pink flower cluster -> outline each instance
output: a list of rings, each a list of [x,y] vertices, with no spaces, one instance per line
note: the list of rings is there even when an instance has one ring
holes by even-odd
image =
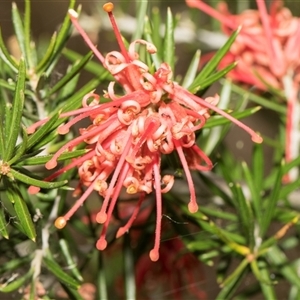
[[[156,198],[156,230],[154,246],[150,253],[151,260],[156,261],[159,257],[162,211],[162,193],[166,193],[171,189],[175,178],[171,175],[160,176],[161,155],[167,155],[176,151],[186,175],[191,197],[187,208],[194,214],[198,209],[190,168],[201,171],[210,170],[213,165],[209,158],[203,153],[196,143],[195,138],[195,132],[203,127],[208,117],[210,109],[226,117],[247,131],[255,142],[261,143],[263,139],[249,128],[226,113],[216,107],[219,99],[218,95],[202,99],[192,94],[172,80],[172,71],[169,65],[164,62],[152,75],[146,64],[139,60],[139,56],[135,49],[136,44],[144,45],[149,53],[156,53],[155,46],[143,40],[136,40],[126,49],[112,14],[113,3],[105,3],[104,9],[110,17],[121,51],[112,51],[104,57],[94,46],[77,21],[78,15],[73,9],[68,12],[74,25],[106,69],[111,73],[124,91],[124,95],[116,95],[114,89],[115,82],[110,83],[103,96],[111,101],[101,104],[99,95],[92,92],[85,96],[82,101],[82,108],[62,115],[75,117],[57,130],[61,135],[68,132],[70,127],[84,118],[90,118],[92,124],[86,128],[80,129],[80,135],[61,148],[46,165],[47,170],[57,167],[57,160],[64,151],[70,151],[80,143],[85,141],[88,152],[80,158],[74,159],[71,164],[56,172],[45,180],[51,180],[74,166],[78,168],[80,186],[87,188],[68,212],[63,216],[58,218],[55,223],[56,227],[63,228],[67,222],[93,191],[98,192],[103,198],[103,204],[96,217],[96,221],[103,225],[101,234],[96,246],[100,250],[105,249],[107,245],[106,234],[117,200],[122,188],[126,188],[128,194],[140,193],[140,198],[132,215],[124,226],[119,229],[117,238],[128,231],[138,213],[141,204],[145,196],[155,190]],[[30,133],[42,123],[38,123],[29,128]]]
[[[245,83],[250,85],[254,85],[263,90],[278,89],[286,96],[287,102],[286,143],[286,161],[289,162],[299,156],[299,137],[296,137],[295,132],[298,132],[299,122],[299,104],[297,99],[299,90],[300,78],[300,18],[294,17],[289,9],[283,6],[283,2],[279,0],[275,0],[271,1],[269,14],[264,0],[256,0],[257,4],[258,10],[247,10],[238,15],[234,15],[230,13],[225,2],[218,3],[218,11],[213,9],[202,0],[186,0],[187,5],[201,10],[221,22],[223,32],[228,36],[241,25],[241,30],[230,50],[220,63],[219,67],[222,68],[233,62],[238,61],[237,66],[226,75],[236,81]],[[297,178],[297,173],[291,172],[288,180]]]

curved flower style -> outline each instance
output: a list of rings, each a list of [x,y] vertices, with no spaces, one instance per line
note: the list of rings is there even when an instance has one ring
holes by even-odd
[[[187,5],[201,10],[221,22],[224,33],[229,36],[232,32],[242,25],[242,29],[231,48],[222,61],[219,66],[221,68],[235,61],[238,61],[237,67],[227,74],[228,77],[236,81],[245,83],[250,85],[254,85],[263,90],[269,90],[270,87],[282,90],[287,97],[286,146],[285,153],[287,163],[299,156],[299,149],[300,137],[298,131],[300,119],[300,107],[297,99],[299,91],[300,77],[300,19],[292,16],[291,10],[283,6],[283,2],[279,0],[272,0],[270,8],[270,13],[267,12],[265,1],[257,0],[257,4],[258,10],[247,10],[238,15],[234,15],[230,13],[225,2],[220,2],[216,11],[201,0],[186,0]],[[297,171],[294,167],[285,179],[286,181],[295,180],[298,175]]]
[[[154,247],[149,254],[152,261],[158,260],[159,252],[162,211],[162,198],[161,194],[170,191],[175,178],[171,175],[161,177],[160,172],[161,156],[169,154],[176,151],[180,159],[187,178],[191,196],[188,206],[191,213],[198,211],[195,192],[190,169],[194,169],[202,171],[209,170],[214,166],[210,160],[195,143],[195,131],[201,129],[209,116],[209,108],[226,117],[248,132],[251,136],[254,142],[262,143],[262,138],[246,126],[215,106],[218,102],[220,96],[209,97],[204,100],[192,94],[171,80],[172,74],[169,64],[163,63],[154,74],[150,74],[148,66],[138,59],[139,55],[135,50],[135,44],[144,45],[149,53],[156,53],[155,46],[143,40],[136,40],[126,49],[112,14],[113,3],[106,3],[103,7],[110,17],[121,51],[112,51],[104,57],[94,46],[80,26],[77,20],[78,16],[74,9],[69,11],[70,17],[74,25],[106,69],[111,73],[125,92],[123,96],[117,96],[114,91],[114,82],[110,83],[104,95],[110,102],[101,104],[99,95],[92,92],[85,96],[82,101],[82,108],[61,116],[75,116],[72,120],[59,128],[58,133],[63,134],[68,132],[70,127],[82,119],[89,117],[92,123],[89,127],[80,129],[80,135],[63,146],[46,165],[46,169],[52,169],[56,167],[58,157],[65,151],[69,151],[81,142],[86,142],[88,151],[85,155],[75,160],[69,165],[50,176],[45,180],[51,180],[73,167],[77,167],[80,179],[79,187],[84,186],[88,188],[65,215],[57,219],[54,225],[58,228],[63,228],[71,217],[93,191],[97,191],[104,199],[102,206],[96,217],[96,221],[103,225],[102,232],[96,246],[101,250],[107,247],[106,235],[107,229],[121,189],[125,187],[128,194],[140,193],[140,198],[136,207],[126,225],[119,229],[117,237],[127,232],[137,215],[146,193],[151,193],[154,187],[156,196],[156,230]],[[40,122],[27,129],[31,132],[42,123]],[[36,192],[36,188],[31,187],[31,192]]]

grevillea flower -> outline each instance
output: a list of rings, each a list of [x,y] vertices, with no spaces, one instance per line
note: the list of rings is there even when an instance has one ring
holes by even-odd
[[[190,192],[189,212],[195,213],[198,209],[195,192],[190,169],[203,171],[212,169],[213,164],[195,143],[195,131],[201,129],[209,116],[210,109],[227,118],[248,132],[251,136],[253,141],[258,143],[262,142],[262,138],[246,126],[226,113],[216,107],[219,99],[218,95],[202,99],[192,94],[172,80],[172,71],[168,63],[163,63],[152,75],[146,64],[139,60],[139,56],[135,49],[136,44],[144,45],[149,53],[156,53],[156,47],[144,40],[137,40],[130,44],[127,51],[112,13],[113,3],[106,3],[103,7],[109,16],[121,51],[113,51],[104,56],[97,50],[79,24],[77,19],[78,15],[73,9],[68,12],[75,27],[106,69],[111,73],[124,91],[124,95],[116,95],[114,91],[114,82],[110,83],[103,96],[111,100],[107,103],[101,104],[99,95],[92,92],[83,97],[81,109],[60,115],[75,117],[57,130],[61,135],[68,132],[70,127],[84,118],[90,118],[92,124],[86,128],[80,129],[79,136],[70,141],[54,154],[52,159],[45,165],[48,170],[57,167],[57,160],[64,151],[70,151],[81,142],[85,142],[88,152],[80,158],[74,159],[71,164],[56,172],[45,180],[51,180],[73,167],[77,167],[79,175],[79,187],[86,187],[85,191],[68,212],[63,216],[58,218],[55,223],[56,228],[63,228],[67,222],[93,191],[97,191],[103,198],[103,203],[96,217],[96,221],[103,225],[100,237],[96,245],[99,250],[105,249],[107,245],[106,236],[107,229],[121,189],[125,187],[128,194],[140,194],[139,200],[134,211],[126,224],[117,231],[117,238],[127,232],[137,215],[141,204],[147,194],[155,190],[156,198],[156,225],[154,246],[150,253],[151,261],[158,261],[161,229],[162,207],[162,193],[168,192],[172,186],[175,178],[171,175],[160,176],[161,157],[172,153],[176,150],[186,176]],[[31,126],[27,131],[32,132],[45,121],[41,121]],[[36,187],[31,187],[29,192],[37,192]]]
[[[300,107],[297,98],[299,92],[300,76],[300,19],[293,16],[290,10],[283,6],[283,2],[279,0],[271,1],[270,12],[267,12],[265,1],[261,0],[256,0],[257,4],[258,10],[247,10],[238,15],[234,15],[230,13],[225,2],[220,2],[218,6],[218,11],[212,8],[201,0],[185,0],[188,5],[199,9],[220,21],[222,25],[222,30],[228,36],[242,24],[242,29],[232,46],[230,50],[225,56],[219,66],[221,68],[235,61],[239,61],[237,67],[226,75],[236,81],[256,86],[263,90],[269,90],[270,87],[281,90],[285,94],[287,101],[286,144],[285,154],[287,163],[299,156],[299,149],[300,137],[298,131],[300,119]],[[295,180],[299,174],[294,167],[285,179],[286,181]]]

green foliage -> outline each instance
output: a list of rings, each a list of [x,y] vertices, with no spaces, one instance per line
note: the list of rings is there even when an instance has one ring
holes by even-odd
[[[75,136],[73,132],[60,137],[56,129],[68,119],[63,113],[80,108],[83,96],[99,87],[106,89],[113,77],[101,64],[92,60],[92,51],[82,55],[66,47],[72,31],[70,19],[67,13],[58,31],[52,34],[45,52],[40,54],[38,43],[33,43],[31,32],[31,1],[25,0],[24,15],[18,8],[16,4],[12,3],[12,19],[16,38],[22,55],[20,59],[12,57],[0,30],[0,245],[3,260],[0,267],[0,292],[6,293],[21,292],[29,285],[30,300],[37,297],[37,284],[47,278],[51,283],[42,299],[57,299],[57,282],[67,296],[63,299],[85,299],[78,289],[84,282],[92,282],[97,288],[95,299],[117,298],[121,294],[115,287],[119,277],[123,277],[124,289],[120,291],[128,300],[141,297],[135,274],[142,263],[147,267],[147,261],[142,259],[149,248],[148,241],[152,239],[155,210],[150,199],[141,209],[141,214],[151,210],[146,222],[133,227],[133,234],[126,235],[120,242],[113,237],[122,223],[122,206],[114,213],[115,223],[109,229],[109,255],[93,248],[99,234],[94,222],[93,212],[100,204],[96,195],[90,205],[84,205],[80,216],[75,216],[70,222],[70,226],[59,232],[53,225],[54,220],[70,203],[68,192],[73,181],[77,180],[77,170],[65,170],[56,181],[45,180],[49,175],[44,166],[64,144]],[[283,185],[284,175],[293,168],[299,168],[300,158],[286,164],[282,159],[284,148],[282,129],[275,138],[264,137],[267,144],[274,148],[274,156],[270,170],[266,173],[264,145],[253,145],[250,163],[239,162],[229,150],[224,140],[230,129],[230,121],[220,116],[212,115],[197,135],[197,142],[216,165],[211,172],[194,172],[195,180],[208,190],[208,196],[199,197],[200,210],[192,215],[187,208],[188,192],[182,192],[186,186],[182,170],[177,168],[177,158],[162,161],[162,166],[174,173],[181,187],[164,195],[166,230],[163,234],[162,243],[167,243],[169,239],[181,239],[187,248],[174,253],[174,265],[187,251],[196,256],[198,261],[211,267],[216,274],[215,279],[220,287],[216,299],[246,299],[253,295],[267,299],[276,299],[278,294],[277,283],[282,281],[287,287],[290,299],[298,299],[300,294],[299,260],[292,261],[287,250],[299,250],[299,205],[294,207],[290,199],[296,193],[300,183],[300,179]],[[239,34],[237,29],[199,72],[201,53],[194,42],[193,54],[184,74],[178,73],[172,74],[176,81],[191,92],[202,94],[210,87],[220,83],[220,107],[238,120],[250,117],[260,110],[271,110],[284,120],[286,108],[281,91],[271,90],[272,94],[262,93],[257,94],[225,79],[225,75],[236,67],[236,63],[232,63],[221,70],[217,68]],[[174,34],[181,18],[172,14],[172,3],[163,16],[159,7],[150,7],[149,1],[136,1],[137,28],[131,39],[143,38],[157,47],[157,53],[151,55],[139,48],[140,59],[146,63],[152,72],[158,69],[162,62],[167,62],[177,73],[176,39]],[[58,159],[60,166],[64,166],[87,153],[82,144],[64,153]],[[54,75],[63,60],[67,60],[69,65],[58,80]],[[86,84],[79,84],[80,76],[86,72],[93,77]],[[146,282],[149,294],[156,292],[150,284]],[[70,0],[69,8],[75,9],[75,0]],[[250,287],[244,284],[249,278],[253,278]],[[38,128],[30,126],[40,120]],[[181,271],[185,275],[189,272],[189,268]],[[190,297],[189,290],[183,296]],[[168,254],[172,256],[172,248]],[[108,101],[103,97],[102,102]]]

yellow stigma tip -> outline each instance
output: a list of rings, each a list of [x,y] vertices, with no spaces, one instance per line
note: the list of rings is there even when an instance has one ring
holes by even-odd
[[[63,217],[58,217],[55,222],[54,224],[56,228],[60,229],[64,228],[67,222],[65,218]]]
[[[103,10],[108,13],[112,12],[114,8],[114,6],[112,2],[108,2],[103,5]]]

